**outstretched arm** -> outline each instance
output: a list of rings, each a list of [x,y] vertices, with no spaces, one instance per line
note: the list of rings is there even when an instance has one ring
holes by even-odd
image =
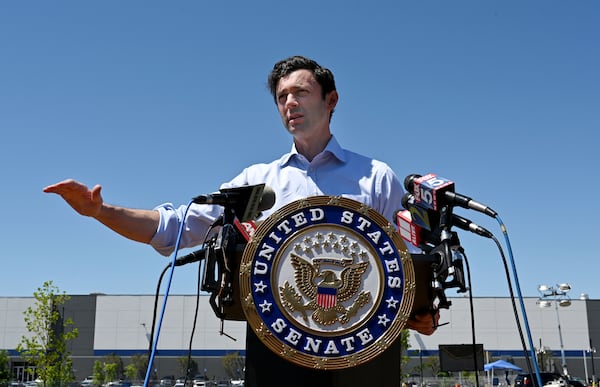
[[[104,203],[101,194],[101,186],[97,185],[90,189],[85,185],[72,179],[68,179],[46,187],[42,190],[47,193],[54,193],[59,195],[77,212],[82,215],[94,218],[112,230],[125,237],[132,240],[144,243],[149,243],[153,237],[157,229],[159,221],[159,212],[151,210],[136,209],[121,207]]]

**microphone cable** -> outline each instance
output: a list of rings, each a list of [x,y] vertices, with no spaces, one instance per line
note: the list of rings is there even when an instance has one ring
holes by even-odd
[[[530,332],[522,296],[521,295],[515,266],[506,229],[497,213],[493,216],[501,224],[501,228],[505,236],[511,261],[518,295],[521,305],[523,317],[531,350],[531,354],[527,352],[527,347],[517,309],[509,268],[505,254],[501,244],[497,238],[490,232],[486,230],[491,238],[495,243],[499,251],[503,264],[508,285],[511,303],[520,339],[529,373],[533,375],[532,368],[535,369],[535,373],[538,379],[538,386],[542,386],[537,362],[534,351]],[[465,262],[467,269],[468,282],[471,283],[468,261],[465,255]],[[474,328],[474,323],[472,320],[473,342],[475,345]],[[470,314],[473,316],[473,309]],[[533,368],[532,366],[532,360],[533,358]],[[471,309],[473,308],[471,303]],[[479,385],[477,381],[477,386]]]
[[[529,372],[533,374],[531,362],[533,362],[533,367],[539,387],[543,386],[535,353],[532,337],[520,287],[512,250],[506,227],[502,221],[499,215],[496,211],[481,211],[475,208],[471,208],[479,211],[497,220],[504,236],[515,281],[515,285],[520,303],[523,320],[526,330],[529,346],[529,355],[525,343],[519,318],[514,299],[514,294],[512,288],[512,283],[510,279],[510,274],[504,253],[498,240],[490,233],[492,238],[495,242],[500,251],[504,266],[509,287],[509,291],[511,296],[511,300],[520,337]]]
[[[199,262],[198,267],[197,285],[196,292],[196,300],[195,304],[194,317],[192,325],[192,329],[188,345],[188,351],[186,363],[186,373],[184,381],[184,387],[187,386],[188,377],[191,369],[192,361],[192,350],[193,340],[197,324],[197,320],[199,312],[200,297],[201,289],[202,267],[200,260]],[[219,217],[209,228],[206,233],[204,239],[204,243],[206,243],[211,231],[216,227],[216,223],[223,219]]]
[[[507,229],[498,214],[493,218],[495,218],[499,224],[501,230],[504,236],[515,282],[515,286],[520,303],[523,318],[523,322],[525,326],[529,345],[530,357],[528,357],[525,344],[523,341],[523,348],[526,355],[526,359],[528,359],[528,367],[530,374],[533,374],[530,362],[532,362],[537,381],[539,387],[543,386],[535,352],[528,320],[524,304],[519,282],[516,267],[508,234]],[[510,278],[509,271],[504,254],[502,254],[507,277],[510,285]],[[512,295],[512,285],[510,288],[514,306],[514,295]],[[516,310],[515,311],[516,317],[519,322]]]
[[[532,374],[532,369],[530,357],[528,352],[518,314],[509,268],[502,246],[497,238],[490,232],[482,228],[483,230],[487,232],[487,236],[494,241],[500,253],[505,271],[510,295],[511,302],[521,343],[529,372]],[[479,369],[477,361],[475,329],[474,312],[472,292],[472,285],[470,265],[464,250],[461,247],[455,252],[460,253],[465,263],[466,269],[467,281],[469,292],[469,301],[471,317],[471,325],[474,365],[476,370]],[[475,372],[475,385],[479,387],[479,376],[478,372]],[[535,366],[537,370],[537,362]]]
[[[469,301],[471,320],[472,345],[475,370],[475,385],[479,387],[479,372],[477,372],[478,369],[476,344],[475,327],[474,308],[473,301],[473,297],[471,277],[471,273],[469,263],[466,254],[463,253],[461,247],[460,251],[465,263],[467,276],[467,281],[469,292]]]
[[[185,219],[188,211],[193,201],[190,201],[187,205],[178,231],[178,235],[176,241],[175,250],[170,266],[170,271],[166,288],[162,307],[155,336],[151,344],[151,350],[143,387],[147,387],[150,379],[153,364],[156,353],[158,341],[166,307],[171,284],[175,268],[175,265],[180,244],[182,234],[185,223]],[[153,323],[153,331],[154,329],[154,321]],[[151,338],[154,333],[152,331]],[[161,279],[162,281],[162,274]]]
[[[532,369],[531,362],[525,341],[521,324],[519,319],[517,307],[515,301],[515,297],[514,293],[509,269],[504,251],[498,239],[494,235],[490,233],[491,234],[490,238],[494,241],[499,251],[503,265],[508,285],[511,303],[513,310],[520,339],[529,372],[531,373]]]
[[[184,222],[182,222],[177,240],[177,249],[172,262],[165,266],[160,275],[157,284],[154,301],[152,325],[149,337],[149,344],[148,353],[149,359],[148,370],[151,370],[154,356],[153,355],[156,349],[154,345],[154,335],[156,327],[157,318],[158,302],[160,295],[160,290],[164,276],[169,268],[174,268],[177,257],[178,246],[181,238],[182,227]],[[199,305],[201,274],[201,264],[199,264],[198,273],[198,279],[196,295],[196,305],[194,317],[193,328],[190,339],[188,351],[188,355],[185,379],[184,383],[187,383],[187,380],[191,365],[191,348],[199,310]],[[204,237],[203,244],[205,244],[211,231],[215,228],[217,223],[222,219],[218,218],[211,224]],[[184,220],[191,202],[186,209],[184,216]],[[161,317],[161,321],[164,314],[164,306]],[[166,295],[165,297],[165,301],[164,305],[166,305]],[[158,341],[158,332],[157,335],[156,341]],[[148,378],[148,373],[145,377]],[[146,387],[146,380],[144,386]]]

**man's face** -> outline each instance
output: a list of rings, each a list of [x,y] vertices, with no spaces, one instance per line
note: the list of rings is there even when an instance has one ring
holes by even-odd
[[[330,93],[323,100],[322,95],[322,89],[310,71],[302,69],[291,73],[279,80],[276,92],[277,107],[284,125],[291,134],[301,136],[310,134],[320,130],[328,130],[329,124],[329,117],[337,102],[337,93],[334,91]]]

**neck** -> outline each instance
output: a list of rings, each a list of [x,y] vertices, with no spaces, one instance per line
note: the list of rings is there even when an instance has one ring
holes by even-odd
[[[310,138],[310,139],[294,137],[294,143],[297,151],[305,157],[311,162],[314,158],[314,157],[323,151],[326,147],[332,136],[330,132],[316,138]]]

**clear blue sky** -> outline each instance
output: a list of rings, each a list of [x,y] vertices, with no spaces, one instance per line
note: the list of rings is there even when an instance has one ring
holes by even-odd
[[[123,239],[91,219],[78,216],[57,195],[43,194],[42,187],[70,177],[90,185],[101,184],[106,202],[147,209],[167,201],[182,205],[198,194],[212,192],[251,163],[273,160],[290,149],[291,139],[282,126],[266,85],[266,76],[275,61],[294,54],[308,55],[333,70],[341,97],[331,127],[343,146],[387,162],[401,178],[412,173],[435,173],[456,181],[456,190],[495,208],[507,227],[523,294],[536,297],[538,284],[572,283],[574,299],[583,292],[600,299],[598,236],[600,143],[600,2],[590,0],[474,1],[254,1],[4,1],[0,3],[0,164],[3,217],[0,226],[2,267],[0,296],[29,296],[47,279],[69,294],[154,294],[159,274],[169,261],[144,245]],[[474,296],[509,296],[499,253],[492,241],[461,232],[460,239],[469,259]],[[194,293],[196,265],[177,268],[171,291],[175,294]],[[497,221],[471,211],[455,211],[490,229],[504,243]]]

